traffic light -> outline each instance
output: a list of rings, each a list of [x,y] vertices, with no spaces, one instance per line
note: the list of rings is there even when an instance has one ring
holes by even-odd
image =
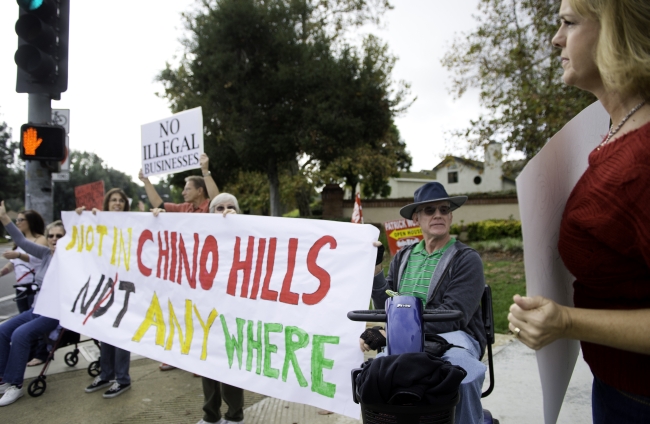
[[[67,91],[68,69],[68,52],[70,0],[16,0],[20,7],[19,18],[16,23],[15,28],[19,38],[18,45],[14,58],[18,67],[16,89],[17,93],[46,93],[51,95],[53,99],[60,99],[60,93]]]
[[[65,128],[59,125],[50,125],[40,124],[36,125],[30,124],[25,124],[21,126],[20,141],[20,157],[24,160],[47,161],[60,161],[64,160],[67,154],[66,149],[66,133]]]

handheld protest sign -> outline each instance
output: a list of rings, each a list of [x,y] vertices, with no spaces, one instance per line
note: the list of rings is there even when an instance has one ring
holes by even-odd
[[[75,196],[76,208],[83,207],[89,211],[95,208],[99,210],[103,210],[104,188],[104,181],[98,181],[92,183],[76,186],[74,190]]]
[[[187,170],[200,168],[199,158],[204,151],[202,108],[198,107],[175,114],[170,117],[146,124],[141,126],[142,148],[142,169],[144,176],[148,176],[181,172]]]

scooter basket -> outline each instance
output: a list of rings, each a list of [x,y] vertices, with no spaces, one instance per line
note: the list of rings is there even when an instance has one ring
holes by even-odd
[[[363,424],[453,424],[455,420],[455,408],[459,401],[459,396],[457,395],[452,401],[437,405],[403,406],[399,405],[379,404],[366,404],[360,402]]]

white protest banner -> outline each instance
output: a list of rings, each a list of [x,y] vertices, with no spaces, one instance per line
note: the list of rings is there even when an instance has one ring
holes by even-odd
[[[37,313],[60,319],[63,327],[153,359],[223,382],[284,400],[305,403],[355,418],[359,418],[359,406],[352,401],[350,371],[364,361],[357,341],[366,324],[347,320],[346,313],[351,310],[366,309],[370,298],[376,250],[371,243],[378,238],[378,230],[373,226],[337,222],[239,215],[166,213],[154,218],[153,214],[122,212],[74,213],[65,211],[62,215],[67,233],[58,243],[38,300]]]
[[[526,292],[528,296],[543,295],[563,305],[573,306],[573,277],[564,265],[558,252],[558,242],[561,218],[571,191],[587,168],[589,153],[601,142],[608,131],[609,117],[599,101],[584,110],[559,131],[526,166],[516,180],[522,227],[525,256]],[[560,339],[548,345],[536,353],[543,394],[545,424],[557,422],[562,403],[579,353],[579,341]]]
[[[204,150],[202,110],[201,106],[175,114],[170,117],[146,124],[141,126],[142,151],[142,169],[145,176],[180,172],[186,170],[200,168],[199,159]]]

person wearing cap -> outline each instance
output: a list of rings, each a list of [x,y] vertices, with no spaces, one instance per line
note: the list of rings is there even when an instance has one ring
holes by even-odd
[[[466,202],[467,196],[450,197],[441,183],[431,181],[415,191],[413,203],[400,209],[401,216],[418,224],[422,230],[423,240],[419,243],[404,247],[392,259],[388,273],[385,278],[379,264],[373,283],[372,298],[375,308],[383,309],[388,295],[387,290],[419,298],[426,309],[460,310],[463,315],[460,321],[425,323],[425,333],[437,334],[454,346],[443,354],[441,358],[465,369],[467,373],[460,386],[460,400],[456,408],[456,424],[483,423],[483,412],[481,402],[481,394],[486,368],[480,361],[487,344],[481,313],[480,302],[485,286],[482,261],[478,253],[451,236],[450,232],[453,216],[452,212]],[[370,350],[369,346],[361,340],[361,350]]]

